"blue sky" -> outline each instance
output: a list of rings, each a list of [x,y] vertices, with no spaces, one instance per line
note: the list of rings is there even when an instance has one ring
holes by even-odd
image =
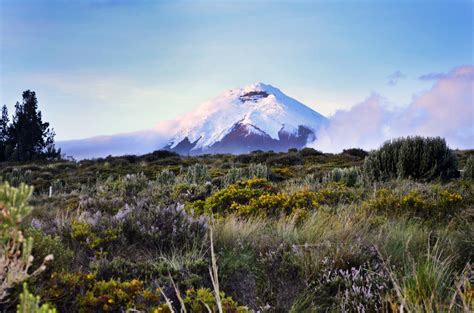
[[[350,107],[375,93],[387,98],[389,105],[408,105],[414,95],[432,87],[434,82],[418,78],[429,73],[447,72],[457,66],[473,64],[473,1],[446,1],[115,1],[109,0],[85,1],[22,1],[0,0],[0,102],[12,108],[26,88],[37,92],[44,118],[52,123],[60,140],[126,132],[148,128],[187,112],[202,102],[226,90],[260,81],[271,84],[323,114],[331,115],[338,109]]]

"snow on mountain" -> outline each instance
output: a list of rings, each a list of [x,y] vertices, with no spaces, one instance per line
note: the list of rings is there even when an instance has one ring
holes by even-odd
[[[264,137],[266,142],[263,146],[280,150],[285,149],[290,142],[278,149],[278,143],[287,138],[300,139],[295,147],[305,145],[310,133],[315,134],[320,127],[327,124],[327,118],[294,99],[286,95],[275,87],[261,83],[257,83],[243,88],[230,90],[202,104],[196,109],[176,121],[177,130],[168,144],[167,148],[178,152],[195,154],[216,152],[214,148],[219,147],[218,152],[235,152],[246,151],[252,148],[259,148],[259,144],[254,140],[261,142]],[[227,149],[222,145],[223,141],[229,142],[229,137],[235,137],[233,141],[245,138],[253,138],[249,147],[240,149]],[[238,132],[240,136],[230,136],[233,132]],[[302,134],[306,140],[301,144]],[[238,146],[238,142],[233,142],[234,146]],[[248,145],[250,142],[242,142]]]

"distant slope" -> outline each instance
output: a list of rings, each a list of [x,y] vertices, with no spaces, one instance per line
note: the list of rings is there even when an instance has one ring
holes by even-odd
[[[105,136],[100,136],[89,138],[76,140],[62,141],[57,142],[57,146],[61,148],[63,155],[72,156],[77,159],[87,159],[100,157],[104,157],[110,155],[115,156],[131,154],[136,155],[144,154],[158,149],[163,146],[166,141],[161,133],[154,130],[147,130],[137,132]]]

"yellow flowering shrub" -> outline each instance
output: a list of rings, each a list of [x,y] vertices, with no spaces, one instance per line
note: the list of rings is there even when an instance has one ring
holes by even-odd
[[[187,308],[188,312],[199,313],[208,313],[209,309],[213,312],[217,312],[218,310],[214,294],[214,291],[207,288],[201,288],[197,289],[191,288],[186,291],[186,297],[184,298],[184,302]],[[241,306],[235,301],[230,297],[221,292],[220,294],[223,311],[227,313],[249,313],[251,312],[247,307]]]
[[[78,296],[77,300],[81,311],[88,312],[115,312],[130,308],[139,309],[144,309],[151,306],[158,305],[160,300],[160,294],[159,290],[152,291],[145,288],[142,281],[135,279],[123,282],[112,279],[108,281],[96,281],[87,292],[83,295]]]
[[[245,181],[241,181],[231,185],[228,187],[215,193],[206,199],[204,206],[204,211],[209,213],[211,212],[217,214],[223,214],[235,212],[243,205],[248,204],[252,199],[256,199],[263,195],[276,194],[276,189],[271,184],[270,182],[265,179],[252,179]]]
[[[304,190],[302,191],[298,191],[294,193],[289,196],[287,206],[291,208],[292,212],[296,209],[307,210],[317,209],[319,206],[318,197],[316,193],[314,192]]]
[[[416,190],[409,191],[408,193],[400,195],[389,189],[384,188],[377,191],[374,197],[364,202],[361,206],[366,210],[382,213],[397,215],[407,214],[413,216],[424,218],[437,219],[446,217],[454,214],[463,201],[463,196],[459,193],[445,189],[441,190],[426,192],[423,193]]]
[[[72,231],[71,232],[71,237],[86,247],[91,250],[95,250],[100,247],[108,244],[117,240],[120,234],[121,230],[120,228],[108,228],[98,233],[94,232],[91,225],[86,223],[75,220],[73,220],[71,224]]]
[[[319,204],[330,205],[337,205],[343,203],[350,203],[355,200],[358,196],[355,191],[341,182],[330,182],[316,192],[316,200]]]
[[[236,205],[232,208],[240,215],[249,216],[249,215],[266,217],[264,216],[277,216],[288,213],[288,196],[281,193],[275,194],[263,194],[256,198],[250,199],[249,203],[244,205]]]
[[[218,214],[223,214],[234,213],[243,216],[277,217],[283,215],[291,215],[294,210],[298,209],[301,216],[302,211],[316,209],[319,205],[317,193],[309,191],[301,191],[291,194],[287,194],[280,192],[268,181],[264,179],[252,179],[245,181],[241,181],[226,188],[212,195],[204,201],[197,201],[188,205],[188,209],[198,213],[204,212]]]
[[[463,198],[461,194],[460,193],[447,190],[443,190],[442,192],[441,190],[439,202],[441,205],[449,207],[461,204],[463,200]]]

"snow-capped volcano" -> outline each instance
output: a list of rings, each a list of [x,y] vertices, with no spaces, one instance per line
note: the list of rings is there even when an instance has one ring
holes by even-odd
[[[261,83],[257,83],[246,87],[230,90],[213,99],[202,104],[196,109],[176,121],[176,131],[166,148],[182,154],[227,153],[243,153],[255,150],[264,150],[285,151],[289,148],[301,148],[309,141],[313,141],[319,128],[327,123],[327,118],[294,99],[287,96],[275,87]]]

